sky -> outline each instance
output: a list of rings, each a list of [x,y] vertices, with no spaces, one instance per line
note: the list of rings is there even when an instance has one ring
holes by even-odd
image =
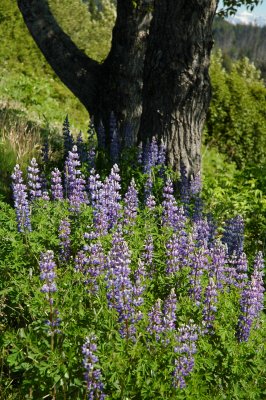
[[[246,9],[246,7],[244,6],[239,7],[236,15],[234,18],[230,17],[231,22],[238,23],[255,23],[259,25],[265,25],[266,23],[266,0],[263,0],[261,5],[256,6],[252,12]]]
[[[262,16],[266,18],[266,0],[263,0],[261,4],[255,7],[253,11],[253,14],[257,16]],[[247,11],[245,6],[242,6],[238,8],[239,12]]]

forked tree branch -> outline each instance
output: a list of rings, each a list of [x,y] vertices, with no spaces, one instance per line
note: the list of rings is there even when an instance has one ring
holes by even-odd
[[[17,0],[17,3],[26,25],[34,40],[57,75],[63,82],[84,105],[90,113],[94,113],[95,97],[97,94],[98,78],[100,67],[98,63],[87,56],[77,47],[66,33],[61,29],[51,12],[47,0]]]

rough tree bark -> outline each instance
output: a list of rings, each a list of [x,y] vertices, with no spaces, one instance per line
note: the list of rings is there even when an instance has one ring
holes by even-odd
[[[154,13],[151,25],[144,72],[143,109],[140,133],[140,137],[143,141],[154,134],[166,144],[167,150],[168,163],[177,169],[183,164],[190,175],[198,172],[200,167],[201,134],[211,96],[210,89],[210,81],[208,72],[211,48],[213,43],[212,36],[212,24],[217,5],[217,0],[155,0]]]
[[[117,17],[113,33],[111,50],[103,64],[99,64],[82,53],[58,25],[50,11],[47,0],[16,0],[28,29],[48,61],[59,77],[84,105],[97,122],[102,119],[107,131],[107,148],[111,144],[108,131],[110,112],[113,110],[118,121],[121,146],[134,145],[141,140],[145,142],[148,137],[154,136],[166,142],[168,162],[177,170],[183,162],[190,174],[196,173],[200,166],[200,141],[202,128],[210,98],[210,87],[208,71],[210,52],[212,45],[211,27],[218,0],[117,0]]]

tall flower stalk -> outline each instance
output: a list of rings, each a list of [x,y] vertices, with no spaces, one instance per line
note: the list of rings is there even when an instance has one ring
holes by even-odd
[[[18,227],[18,231],[23,233],[31,231],[30,213],[30,209],[29,205],[26,185],[24,184],[22,176],[22,172],[18,164],[17,164],[14,169],[12,176],[13,183],[12,184],[13,193],[14,205],[16,212],[16,216]]]

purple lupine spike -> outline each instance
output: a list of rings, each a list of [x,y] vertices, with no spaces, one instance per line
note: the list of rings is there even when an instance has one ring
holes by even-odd
[[[156,341],[160,341],[163,330],[164,332],[163,318],[163,314],[161,308],[161,303],[162,305],[161,299],[157,299],[157,300],[151,310],[148,314],[149,318],[149,324],[147,328],[147,332],[154,336],[155,336]]]
[[[105,149],[106,147],[106,134],[104,126],[101,120],[98,126],[97,132],[97,136],[98,148],[101,149]]]
[[[111,162],[113,163],[117,163],[119,159],[120,153],[120,148],[118,132],[117,123],[115,116],[113,112],[111,112],[110,119],[110,154]]]
[[[164,166],[166,162],[166,148],[165,144],[161,141],[161,143],[159,147],[158,154],[158,159],[157,163],[160,165]]]
[[[173,186],[172,182],[170,178],[168,178],[164,187],[163,192],[163,203],[162,201],[163,211],[162,220],[163,226],[169,227],[174,229],[174,231],[184,229],[186,221],[186,217],[185,217],[183,208],[178,206],[175,198],[173,194]]]
[[[56,167],[51,173],[51,189],[52,199],[55,200],[62,200],[63,198],[63,189],[62,182],[61,173]]]
[[[77,154],[78,152],[80,162],[83,163],[87,161],[87,155],[86,146],[83,140],[82,133],[83,132],[79,132],[78,137],[77,135],[77,140],[76,144],[77,148]]]
[[[152,195],[149,195],[146,201],[146,206],[149,211],[152,212],[155,210],[156,206],[155,196],[151,194]]]
[[[153,260],[154,250],[153,239],[152,235],[148,235],[144,242],[144,251],[142,255],[142,259],[143,259],[146,270],[148,270],[151,277],[153,274]]]
[[[88,168],[89,172],[92,168],[93,170],[96,166],[96,152],[95,147],[91,147],[88,152],[87,154]]]
[[[69,199],[70,205],[70,211],[77,213],[80,211],[81,204],[87,203],[87,198],[85,190],[85,180],[81,172],[78,168],[80,165],[79,157],[77,151],[77,146],[73,146],[72,152],[70,151],[67,158],[65,165],[65,171],[66,191]]]
[[[125,195],[124,202],[125,200],[124,213],[124,224],[127,225],[134,226],[137,215],[138,201],[138,193],[134,179],[133,177],[130,184],[130,185]]]
[[[35,158],[33,158],[30,163],[30,166],[28,166],[28,173],[27,178],[28,176],[29,196],[31,201],[42,197],[41,185],[39,173],[40,171],[38,165]]]
[[[243,251],[239,256],[236,265],[236,286],[240,288],[246,287],[245,286],[245,284],[248,278],[248,273],[247,275],[248,269],[248,263],[246,255]]]
[[[42,191],[42,194],[41,199],[46,201],[50,201],[50,197],[48,191]]]
[[[207,220],[206,218],[204,219],[200,219],[196,220],[193,224],[192,231],[193,238],[195,242],[197,247],[208,247],[210,235],[209,225]]]
[[[23,182],[22,173],[18,164],[14,167],[14,171],[11,176],[13,181],[12,185],[13,193],[14,205],[16,213],[16,217],[18,226],[18,231],[21,232],[31,231],[30,213],[30,209],[27,195],[26,186]]]
[[[147,199],[152,195],[153,181],[151,171],[149,171],[148,174],[147,178],[145,182],[144,189],[144,200],[145,204],[147,203]]]
[[[209,278],[209,282],[205,292],[205,296],[203,312],[203,320],[204,332],[207,333],[212,333],[213,331],[213,322],[215,318],[215,314],[217,310],[216,304],[217,302],[217,286],[213,278]]]
[[[167,243],[166,248],[167,259],[166,272],[168,274],[176,274],[181,268],[186,266],[188,262],[188,250],[189,252],[188,243],[188,237],[186,232],[183,230],[178,233],[174,233]]]
[[[211,265],[210,276],[214,279],[217,289],[222,289],[226,281],[226,265],[228,261],[227,256],[227,247],[218,240],[214,241],[214,246],[210,249]]]
[[[74,143],[74,139],[71,133],[70,132],[70,126],[69,122],[68,117],[67,115],[63,123],[63,131],[64,149],[64,157],[65,159],[68,155],[69,151],[71,151],[73,147]]]
[[[85,275],[87,270],[88,260],[87,256],[84,250],[79,250],[81,251],[78,251],[75,257],[75,270],[76,272],[80,272],[84,274]]]
[[[54,329],[60,325],[61,319],[58,317],[59,313],[53,306],[54,304],[53,293],[57,292],[57,287],[55,282],[56,274],[55,270],[56,266],[54,259],[54,255],[53,251],[49,250],[44,253],[41,253],[39,265],[41,274],[40,273],[40,278],[44,283],[40,291],[46,294],[46,299],[50,305],[49,319],[46,323],[50,328],[50,334],[52,335],[55,333],[60,333],[59,329]]]
[[[190,273],[190,283],[191,287],[189,291],[191,299],[194,301],[197,306],[200,306],[201,302],[202,288],[201,281],[201,277],[203,274],[208,268],[209,262],[207,257],[208,253],[205,248],[198,248],[194,253],[189,255],[190,257],[191,270]]]
[[[103,248],[101,243],[94,243],[86,247],[86,263],[83,262],[83,273],[86,279],[85,283],[88,287],[90,293],[95,294],[98,292],[99,286],[98,281],[100,276],[105,273],[106,259]]]
[[[262,311],[263,307],[264,289],[262,275],[262,270],[255,269],[251,277],[251,281],[247,283],[246,287],[242,290],[241,297],[240,301],[241,313],[239,317],[237,329],[237,337],[239,342],[248,341],[252,327],[258,318],[261,311]],[[258,257],[255,261],[258,262]]]
[[[59,231],[60,249],[61,261],[65,263],[69,261],[71,252],[70,243],[70,237],[71,231],[70,222],[67,218],[60,220]]]
[[[86,340],[82,347],[83,361],[83,366],[85,370],[84,378],[85,378],[88,397],[89,400],[102,400],[106,397],[103,391],[104,387],[102,381],[102,376],[101,371],[99,368],[99,360],[96,354],[97,354],[96,336],[94,334],[90,334],[86,339]]]
[[[152,167],[158,164],[158,157],[159,151],[157,141],[155,137],[152,137],[152,139],[150,147],[150,163]]]
[[[143,144],[141,141],[138,146],[137,153],[137,161],[139,165],[142,165],[143,163]]]
[[[143,151],[142,157],[143,167],[143,172],[145,173],[149,173],[152,167],[150,153],[150,143],[149,139],[148,139],[144,146]]]
[[[176,319],[177,299],[174,289],[172,289],[170,294],[166,299],[164,303],[163,312],[163,320],[164,330],[167,332],[176,330],[175,329]]]
[[[186,383],[185,378],[190,375],[193,369],[195,364],[194,355],[196,352],[196,341],[198,340],[197,327],[193,323],[191,320],[189,325],[182,325],[178,330],[178,332],[176,336],[176,340],[178,344],[174,349],[174,352],[177,356],[175,360],[175,369],[173,373],[173,386],[177,389],[182,389],[186,387]]]
[[[138,313],[134,304],[134,293],[133,286],[130,280],[130,275],[131,271],[129,267],[130,261],[130,253],[126,242],[122,236],[121,229],[118,229],[113,236],[112,247],[109,253],[107,264],[107,297],[109,306],[115,309],[118,313],[120,325],[120,333],[123,338],[134,340],[136,330],[135,326],[136,314]]]
[[[227,244],[228,250],[228,254],[231,255],[235,252],[238,255],[242,253],[243,252],[244,242],[244,222],[242,217],[238,215],[238,216],[235,217],[226,221],[223,235],[222,240],[223,243]]]
[[[120,191],[121,187],[120,183],[121,179],[119,173],[120,172],[116,163],[114,165],[109,176],[105,179],[104,186],[102,190],[100,190],[100,196],[101,196],[99,201],[101,208],[105,210],[104,214],[107,215],[108,222],[109,226],[109,229],[113,228],[118,222],[119,216],[120,216],[121,206],[120,202],[121,198]]]
[[[99,190],[102,188],[103,184],[100,180],[100,178],[99,173],[98,175],[93,167],[90,172],[88,187],[89,193],[89,200],[92,207],[95,208],[96,206],[99,202]]]

